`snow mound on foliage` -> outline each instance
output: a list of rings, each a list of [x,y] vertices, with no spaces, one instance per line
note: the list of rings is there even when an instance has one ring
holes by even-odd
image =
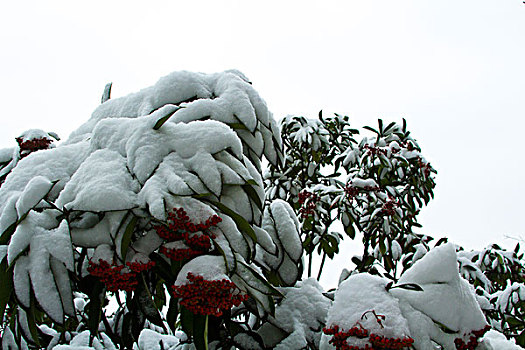
[[[523,349],[522,347],[518,346],[511,341],[507,340],[504,335],[494,330],[490,330],[490,331],[486,333],[483,339],[483,343],[488,350],[516,350]]]
[[[255,256],[257,238],[269,255],[278,253],[271,236],[260,226],[263,214],[264,192],[259,163],[263,155],[272,163],[281,162],[282,152],[279,131],[266,105],[243,74],[235,70],[209,75],[200,73],[176,72],[161,79],[153,86],[121,98],[106,101],[94,111],[91,118],[71,135],[68,141],[50,150],[35,152],[20,160],[6,177],[0,188],[0,234],[12,235],[9,246],[0,250],[14,267],[15,292],[23,305],[29,306],[32,288],[39,304],[54,321],[62,323],[65,315],[74,314],[70,283],[67,271],[73,269],[72,256],[75,247],[94,248],[104,244],[106,261],[120,256],[126,262],[133,258],[132,251],[148,255],[159,247],[163,241],[151,227],[150,218],[166,221],[166,213],[175,208],[184,208],[195,223],[201,223],[221,210],[222,222],[214,227],[215,243],[225,255],[214,260],[203,273],[207,279],[224,278],[235,271],[237,262],[249,265]],[[270,294],[266,286],[253,287],[260,272],[243,266],[245,287],[250,292],[263,291]],[[286,217],[285,227],[278,228],[278,232],[298,241],[298,234],[291,217]],[[132,218],[145,218],[131,240],[125,237],[126,228],[132,226]],[[300,259],[301,249],[289,250],[296,242],[279,253],[289,252],[295,263]],[[44,134],[32,131],[23,137],[30,138]],[[7,159],[10,151],[2,151],[2,159]],[[186,278],[185,269],[179,278]]]
[[[266,346],[276,349],[294,349],[298,350],[308,346],[308,344],[313,344],[315,348],[318,348],[320,340],[320,326],[326,322],[327,313],[331,303],[329,299],[323,295],[323,288],[314,278],[310,278],[297,283],[294,287],[280,288],[280,291],[284,294],[284,298],[276,308],[274,317],[269,316],[269,323],[262,327],[259,332]],[[289,335],[283,339],[273,339],[279,334],[279,330],[283,330]]]
[[[414,283],[423,288],[422,292],[403,289],[392,289],[392,294],[401,299],[405,300],[415,309],[420,311],[453,331],[460,333],[484,328],[486,324],[481,310],[476,300],[474,291],[470,284],[459,275],[456,250],[452,242],[433,249],[404,273],[397,284]]]
[[[165,350],[174,349],[180,342],[180,338],[184,334],[168,335],[163,335],[149,329],[143,329],[139,336],[138,342],[138,346],[134,345],[134,349],[139,350]]]
[[[335,326],[347,331],[355,327],[362,327],[374,334],[390,338],[403,338],[411,335],[407,321],[400,311],[399,300],[393,296],[386,290],[387,280],[383,278],[366,274],[357,274],[351,276],[340,284],[336,293],[333,305],[330,310],[326,324],[328,328]],[[347,340],[349,345],[364,347],[368,344],[368,338],[360,339],[356,337],[352,337]],[[321,342],[321,349],[333,349],[334,347],[328,343],[330,336],[323,335]]]
[[[328,314],[327,327],[338,326],[345,331],[353,327],[362,326],[375,334],[391,337],[413,337],[415,349],[432,349],[434,341],[447,350],[455,349],[454,339],[458,338],[468,341],[472,331],[482,330],[486,325],[485,318],[477,302],[473,288],[459,274],[456,250],[454,244],[447,244],[433,249],[406,271],[395,285],[389,285],[387,279],[367,274],[359,274],[351,276],[341,284],[335,295],[334,303]],[[364,347],[368,340],[351,337],[348,344]],[[334,349],[328,342],[331,337],[323,335],[321,342],[321,349]],[[373,313],[383,316],[380,323]]]

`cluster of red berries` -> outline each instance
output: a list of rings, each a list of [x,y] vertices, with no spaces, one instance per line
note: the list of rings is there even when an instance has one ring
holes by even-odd
[[[389,349],[394,350],[407,348],[411,347],[414,341],[411,337],[397,338],[390,338],[379,335],[372,334],[368,337],[370,342],[373,346],[373,349]]]
[[[134,262],[127,262],[126,265],[120,265],[110,264],[107,261],[100,259],[97,264],[90,260],[87,270],[92,275],[99,278],[101,282],[105,284],[107,289],[112,292],[116,292],[119,290],[130,292],[135,290],[138,284],[137,276],[142,272],[151,269],[155,264],[152,260],[146,263]]]
[[[222,221],[222,220],[219,216],[215,215],[210,216],[204,223],[195,224],[191,222],[189,217],[183,208],[173,208],[173,210],[168,213],[167,225],[160,225],[154,227],[160,237],[169,241],[173,241],[184,238],[184,233],[193,233],[206,230]]]
[[[163,246],[158,251],[173,260],[180,261],[194,257],[208,251],[211,247],[211,239],[216,236],[204,234],[198,235],[194,233],[206,230],[218,224],[222,219],[216,215],[211,216],[203,223],[196,224],[192,223],[184,209],[180,208],[174,208],[168,215],[167,225],[159,225],[154,227],[158,235],[169,242],[183,240],[185,244],[189,248],[177,249],[170,249]]]
[[[35,151],[44,149],[48,149],[50,145],[53,141],[50,139],[40,138],[29,140],[24,140],[21,136],[15,139],[19,145],[21,158],[23,158]]]
[[[204,252],[200,250],[195,250],[191,248],[177,249],[172,249],[161,246],[159,250],[160,253],[172,260],[177,261],[181,261],[189,259],[193,259],[192,258],[202,254]]]
[[[479,343],[478,339],[483,337],[485,333],[491,329],[492,328],[488,325],[483,328],[483,329],[471,331],[471,337],[470,335],[469,340],[466,344],[464,340],[460,338],[456,338],[454,341],[457,350],[473,350],[477,347]]]
[[[392,198],[391,198],[388,200],[383,204],[381,212],[384,214],[382,215],[392,216],[396,213],[395,208],[398,207],[399,204]]]
[[[181,299],[180,304],[195,314],[206,315],[212,315],[218,317],[222,315],[224,311],[230,309],[234,306],[239,306],[244,301],[248,299],[248,295],[242,293],[234,283],[227,279],[219,280],[205,280],[201,275],[195,275],[190,272],[186,275],[189,283],[184,285],[172,287],[172,293],[174,297]]]
[[[368,155],[370,155],[374,156],[381,153],[381,154],[385,155],[387,154],[387,150],[379,147],[369,146],[371,145],[365,145],[364,148],[367,149]]]
[[[429,177],[431,172],[432,167],[431,167],[430,163],[425,162],[421,159],[423,158],[418,157],[418,165],[423,171],[426,177]]]
[[[385,349],[390,349],[394,350],[407,348],[411,347],[414,341],[411,337],[397,338],[390,338],[371,333],[366,329],[361,326],[361,324],[357,323],[359,327],[355,326],[347,331],[340,330],[336,324],[330,328],[323,328],[323,332],[328,335],[333,335],[329,343],[336,347],[337,350],[362,350]],[[367,338],[371,345],[367,344],[363,347],[349,345],[346,340],[351,336],[362,339]]]
[[[349,185],[343,188],[349,200],[351,200],[357,196],[359,194],[360,188],[353,186]],[[378,186],[365,186],[364,185],[363,190],[367,192],[376,192],[381,190],[382,189]]]
[[[315,209],[317,203],[320,199],[318,195],[308,191],[304,190],[299,193],[298,198],[298,202],[301,206],[299,212],[302,218],[305,219],[314,214]]]

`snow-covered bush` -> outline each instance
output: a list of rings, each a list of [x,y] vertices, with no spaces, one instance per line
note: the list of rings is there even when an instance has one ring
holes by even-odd
[[[487,341],[481,339],[489,324],[509,337],[516,334],[509,326],[523,320],[522,256],[495,251],[468,254],[441,240],[430,248],[431,237],[413,233],[418,212],[432,197],[435,173],[404,124],[368,128],[376,135],[356,141],[358,130],[351,128],[348,117],[336,116],[311,120],[301,117],[286,117],[279,127],[248,79],[237,70],[214,74],[175,72],[161,79],[155,85],[125,97],[109,99],[109,85],[92,117],[55,148],[50,146],[55,134],[32,130],[17,138],[18,147],[0,151],[0,297],[2,348],[115,349],[389,349],[416,348],[473,349],[505,343],[497,334]],[[337,223],[351,240],[362,233],[363,253],[342,275],[340,287],[327,293],[314,278],[302,279],[304,257],[308,257],[307,277],[311,277],[312,258],[319,253],[323,262],[337,253],[341,235]]]

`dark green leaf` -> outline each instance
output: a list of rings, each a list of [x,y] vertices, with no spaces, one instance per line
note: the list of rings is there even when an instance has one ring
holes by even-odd
[[[423,291],[423,288],[420,286],[414,283],[404,283],[406,284],[402,284],[394,286],[391,288],[398,288],[415,291]]]
[[[125,259],[132,237],[136,224],[138,220],[136,216],[134,216],[128,224],[123,235],[121,243],[121,255],[122,259]]]
[[[176,276],[172,273],[170,264],[165,261],[159,254],[155,253],[151,253],[149,257],[155,262],[154,271],[163,279],[169,284],[173,284],[176,278]]]
[[[168,324],[173,333],[177,328],[177,319],[179,314],[178,299],[173,297],[170,300],[169,306],[166,317]]]
[[[87,324],[88,328],[92,335],[96,335],[98,331],[99,324],[101,319],[102,308],[105,297],[105,285],[97,280],[93,285],[88,295],[89,297],[89,301],[85,308],[88,319]]]
[[[240,123],[227,123],[227,125],[231,128],[235,130],[249,130],[244,124]]]
[[[379,132],[373,128],[368,126],[367,126],[362,127],[367,130],[371,131],[379,135]]]
[[[0,239],[0,245],[4,245],[8,243],[12,235],[15,231],[17,226],[17,223],[15,223],[11,225],[1,234]]]
[[[241,185],[242,188],[246,193],[250,199],[254,202],[258,209],[262,211],[263,210],[263,206],[258,194],[255,190],[251,185]]]
[[[180,107],[169,113],[165,116],[160,118],[156,123],[153,128],[155,130],[157,130],[161,128],[163,124],[167,122],[169,119],[178,109],[183,108],[184,107]]]
[[[182,306],[180,308],[180,320],[182,329],[188,336],[192,336],[193,334],[193,324],[194,314],[186,308]]]
[[[35,315],[36,313],[36,302],[35,297],[33,293],[31,293],[30,303],[30,307],[29,310],[26,310],[27,316],[27,321],[28,325],[31,335],[32,340],[35,342],[38,347],[40,347],[40,341],[39,337],[37,324]]]
[[[137,294],[138,298],[138,303],[142,312],[149,321],[158,326],[164,328],[163,321],[149,291],[148,287],[142,275],[140,279],[142,283],[139,284],[139,287],[135,293]],[[162,293],[164,292],[162,289]]]
[[[208,350],[208,315],[194,315],[193,322],[193,340],[196,350]]]
[[[354,239],[356,234],[355,229],[352,224],[343,228],[345,229],[345,233],[351,238],[349,239]]]

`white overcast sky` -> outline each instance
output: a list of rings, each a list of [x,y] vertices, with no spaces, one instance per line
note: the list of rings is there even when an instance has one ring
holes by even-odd
[[[113,98],[150,86],[160,77],[176,70],[215,72],[236,67],[248,76],[277,118],[290,114],[300,114],[314,118],[321,109],[351,116],[355,126],[374,125],[379,116],[387,121],[400,121],[404,117],[427,158],[438,171],[436,197],[420,216],[424,232],[438,237],[445,236],[466,247],[479,249],[491,242],[512,246],[514,242],[504,236],[525,237],[525,158],[523,146],[525,127],[525,6],[521,0],[454,0],[236,1],[67,1],[8,1],[0,5],[0,148],[13,146],[17,135],[31,127],[57,132],[63,138],[87,119],[98,104],[105,84],[113,81]]]

